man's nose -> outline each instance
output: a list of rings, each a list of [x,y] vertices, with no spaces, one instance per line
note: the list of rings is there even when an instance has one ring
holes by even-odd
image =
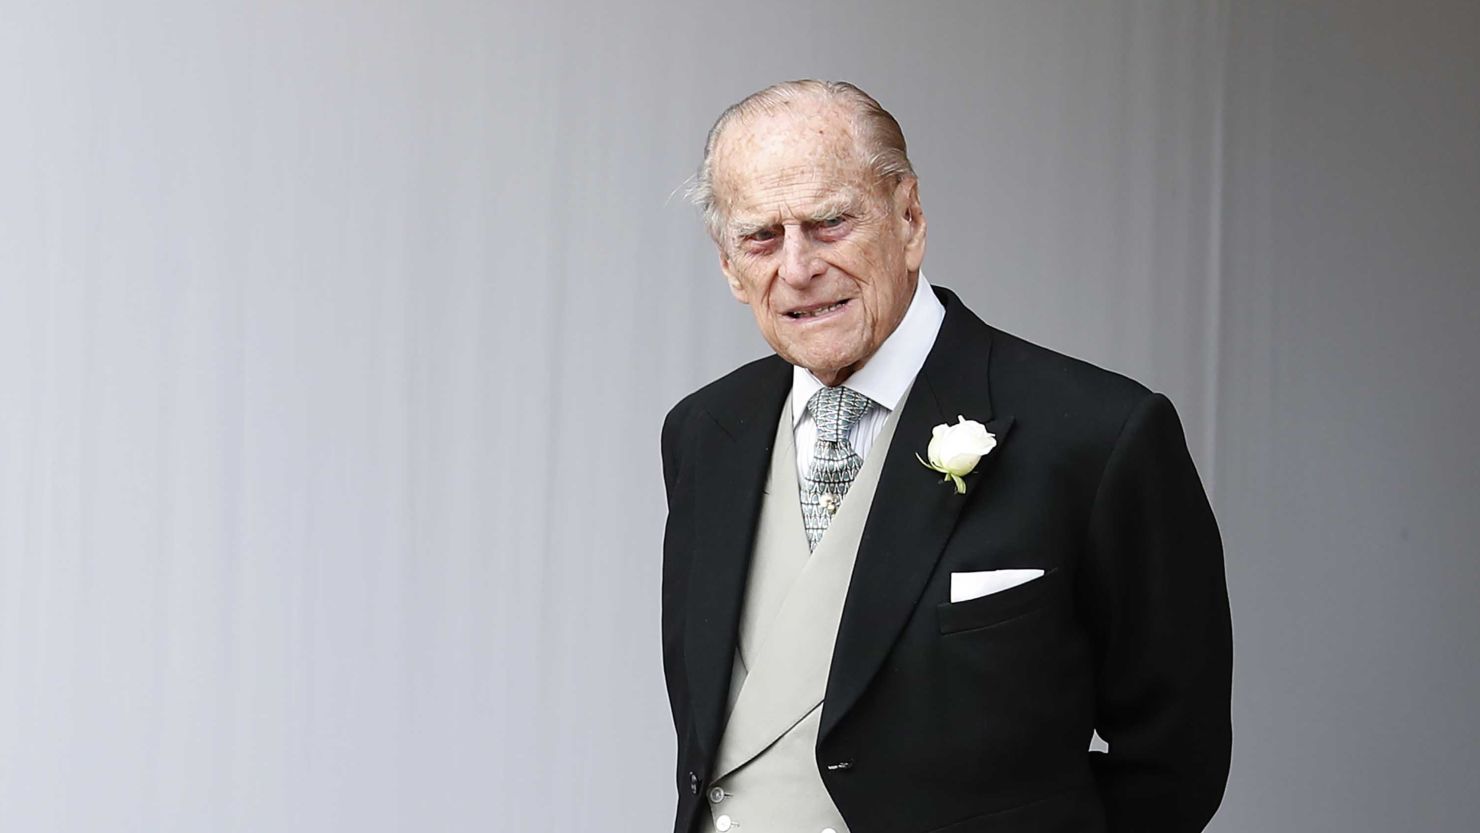
[[[811,241],[807,239],[805,234],[787,229],[783,239],[780,272],[781,279],[793,287],[802,288],[813,278],[825,272],[826,264],[818,255]]]

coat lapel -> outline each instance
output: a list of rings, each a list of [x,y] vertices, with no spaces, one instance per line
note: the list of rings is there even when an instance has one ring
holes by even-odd
[[[934,425],[956,422],[959,415],[985,423],[1001,444],[1012,422],[1011,416],[993,419],[988,381],[991,330],[947,291],[940,291],[947,312],[940,331],[903,407],[862,536],[834,650],[819,733],[824,738],[856,702],[883,661],[920,598],[963,508],[978,495],[971,487],[982,478],[967,475],[968,492],[962,495],[916,459],[916,453],[923,457]],[[978,466],[978,473],[991,463],[990,453]]]
[[[735,647],[742,599],[778,415],[790,386],[791,368],[786,362],[774,356],[745,390],[719,414],[709,410],[710,422],[700,433],[694,479],[696,514],[685,626],[685,661],[697,731],[702,744],[712,755],[719,746]]]

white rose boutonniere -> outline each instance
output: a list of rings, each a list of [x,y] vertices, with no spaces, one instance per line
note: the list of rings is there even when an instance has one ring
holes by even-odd
[[[934,427],[927,451],[929,462],[916,456],[924,466],[945,475],[944,481],[954,482],[957,494],[965,494],[966,488],[963,476],[973,471],[981,458],[992,451],[996,445],[996,436],[987,431],[983,424],[958,415],[958,425],[941,424]]]

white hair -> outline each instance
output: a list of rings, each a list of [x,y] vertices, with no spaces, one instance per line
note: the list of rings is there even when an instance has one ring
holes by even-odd
[[[810,98],[843,104],[853,112],[853,133],[869,154],[868,163],[881,182],[916,176],[908,156],[903,132],[895,118],[872,97],[850,82],[804,79],[778,83],[754,93],[727,108],[719,117],[708,132],[701,163],[686,193],[689,200],[699,208],[710,236],[719,241],[724,218],[715,198],[712,174],[712,156],[719,138],[731,124],[756,113],[775,113],[798,99]]]

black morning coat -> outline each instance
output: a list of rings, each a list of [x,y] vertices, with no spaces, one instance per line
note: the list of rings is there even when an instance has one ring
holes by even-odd
[[[1231,626],[1219,532],[1171,402],[1130,379],[1040,347],[986,325],[951,292],[935,289],[946,310],[940,333],[903,407],[863,534],[831,661],[815,758],[821,777],[852,833],[1058,833],[1189,833],[1203,829],[1221,801],[1230,762]],[[705,791],[722,732],[742,598],[775,428],[791,383],[791,366],[775,355],[745,365],[681,400],[668,415],[661,434],[668,507],[663,549],[661,626],[665,675],[677,737],[675,833],[706,830]],[[921,464],[933,426],[959,417],[983,421],[998,443],[967,478],[964,496]],[[950,604],[951,572],[1041,567],[1043,577],[989,596]],[[1109,743],[1109,753],[1087,751],[1093,729]]]

